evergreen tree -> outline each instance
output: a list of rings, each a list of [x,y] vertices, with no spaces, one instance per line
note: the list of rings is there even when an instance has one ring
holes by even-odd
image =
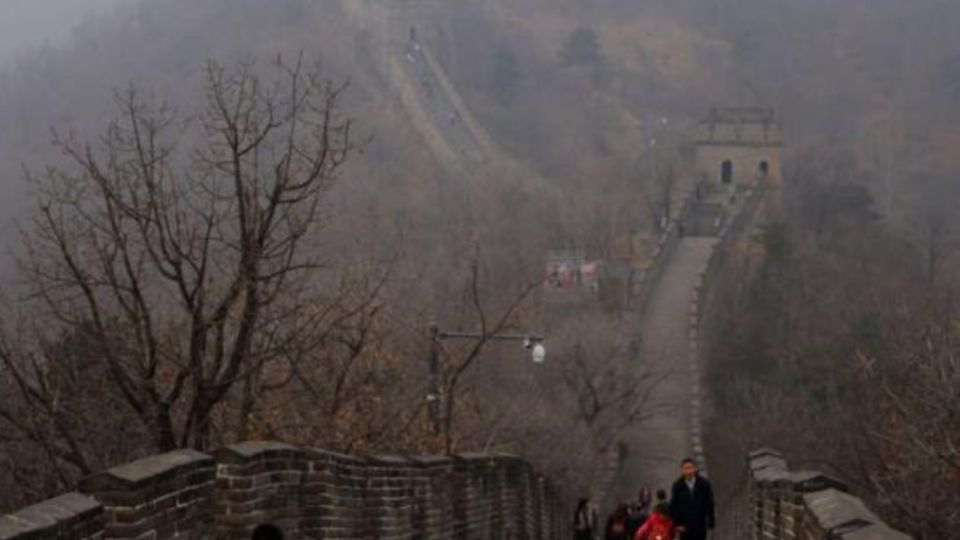
[[[581,26],[574,30],[565,42],[560,51],[559,56],[562,64],[567,67],[578,66],[599,66],[605,63],[600,43],[596,33],[592,28]]]

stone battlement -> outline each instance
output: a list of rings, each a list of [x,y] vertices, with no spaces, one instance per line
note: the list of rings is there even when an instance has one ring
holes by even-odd
[[[783,456],[769,448],[750,453],[749,461],[750,475],[750,499],[753,539],[780,540],[910,540],[910,536],[890,528],[868,509],[860,499],[848,493],[847,485],[825,474],[814,471],[790,471]]]
[[[753,146],[777,148],[783,145],[783,134],[774,109],[738,107],[712,108],[707,118],[699,123],[697,134],[697,144],[712,146]]]
[[[210,455],[186,449],[150,457],[99,473],[82,481],[77,492],[69,493],[0,518],[0,539],[150,539],[187,538],[248,539],[256,528],[267,525],[278,528],[286,538],[389,539],[453,538],[464,539],[511,538],[545,539],[558,537],[565,526],[559,502],[548,483],[519,458],[505,455],[465,454],[450,456],[353,456],[271,442],[249,442],[223,448]]]

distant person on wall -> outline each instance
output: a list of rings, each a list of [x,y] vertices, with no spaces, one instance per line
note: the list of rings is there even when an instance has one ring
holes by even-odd
[[[597,520],[595,510],[590,506],[590,502],[588,498],[582,498],[579,503],[575,512],[574,521],[574,540],[593,540]]]
[[[711,485],[708,480],[699,474],[697,464],[692,458],[686,458],[681,464],[681,476],[673,485],[669,506],[671,518],[676,526],[682,540],[705,540],[708,531],[713,530],[716,521],[715,517],[714,498]]]
[[[628,505],[624,503],[619,505],[612,515],[608,518],[605,534],[605,540],[628,540],[627,529],[627,522],[629,515]]]
[[[670,509],[668,503],[662,502],[654,507],[654,512],[638,530],[633,536],[631,540],[673,540],[676,533],[676,528],[670,516]]]

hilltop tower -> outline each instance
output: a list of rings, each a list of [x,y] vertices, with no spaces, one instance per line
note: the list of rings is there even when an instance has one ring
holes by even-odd
[[[711,108],[710,114],[698,125],[696,141],[696,162],[699,178],[709,188],[734,189],[762,182],[765,189],[778,190],[782,183],[781,151],[783,144],[783,132],[773,109],[742,107]]]

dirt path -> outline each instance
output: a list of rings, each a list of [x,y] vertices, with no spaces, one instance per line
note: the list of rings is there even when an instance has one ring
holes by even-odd
[[[681,242],[664,272],[641,323],[643,342],[643,365],[663,378],[654,391],[653,401],[662,407],[652,418],[636,428],[623,439],[628,448],[628,455],[607,497],[607,509],[618,501],[634,499],[642,486],[668,489],[678,473],[679,462],[682,458],[699,453],[695,447],[701,444],[692,437],[692,431],[699,434],[699,425],[692,430],[691,412],[700,408],[699,376],[691,368],[689,330],[690,304],[697,278],[707,261],[716,242],[715,238],[685,238]]]

